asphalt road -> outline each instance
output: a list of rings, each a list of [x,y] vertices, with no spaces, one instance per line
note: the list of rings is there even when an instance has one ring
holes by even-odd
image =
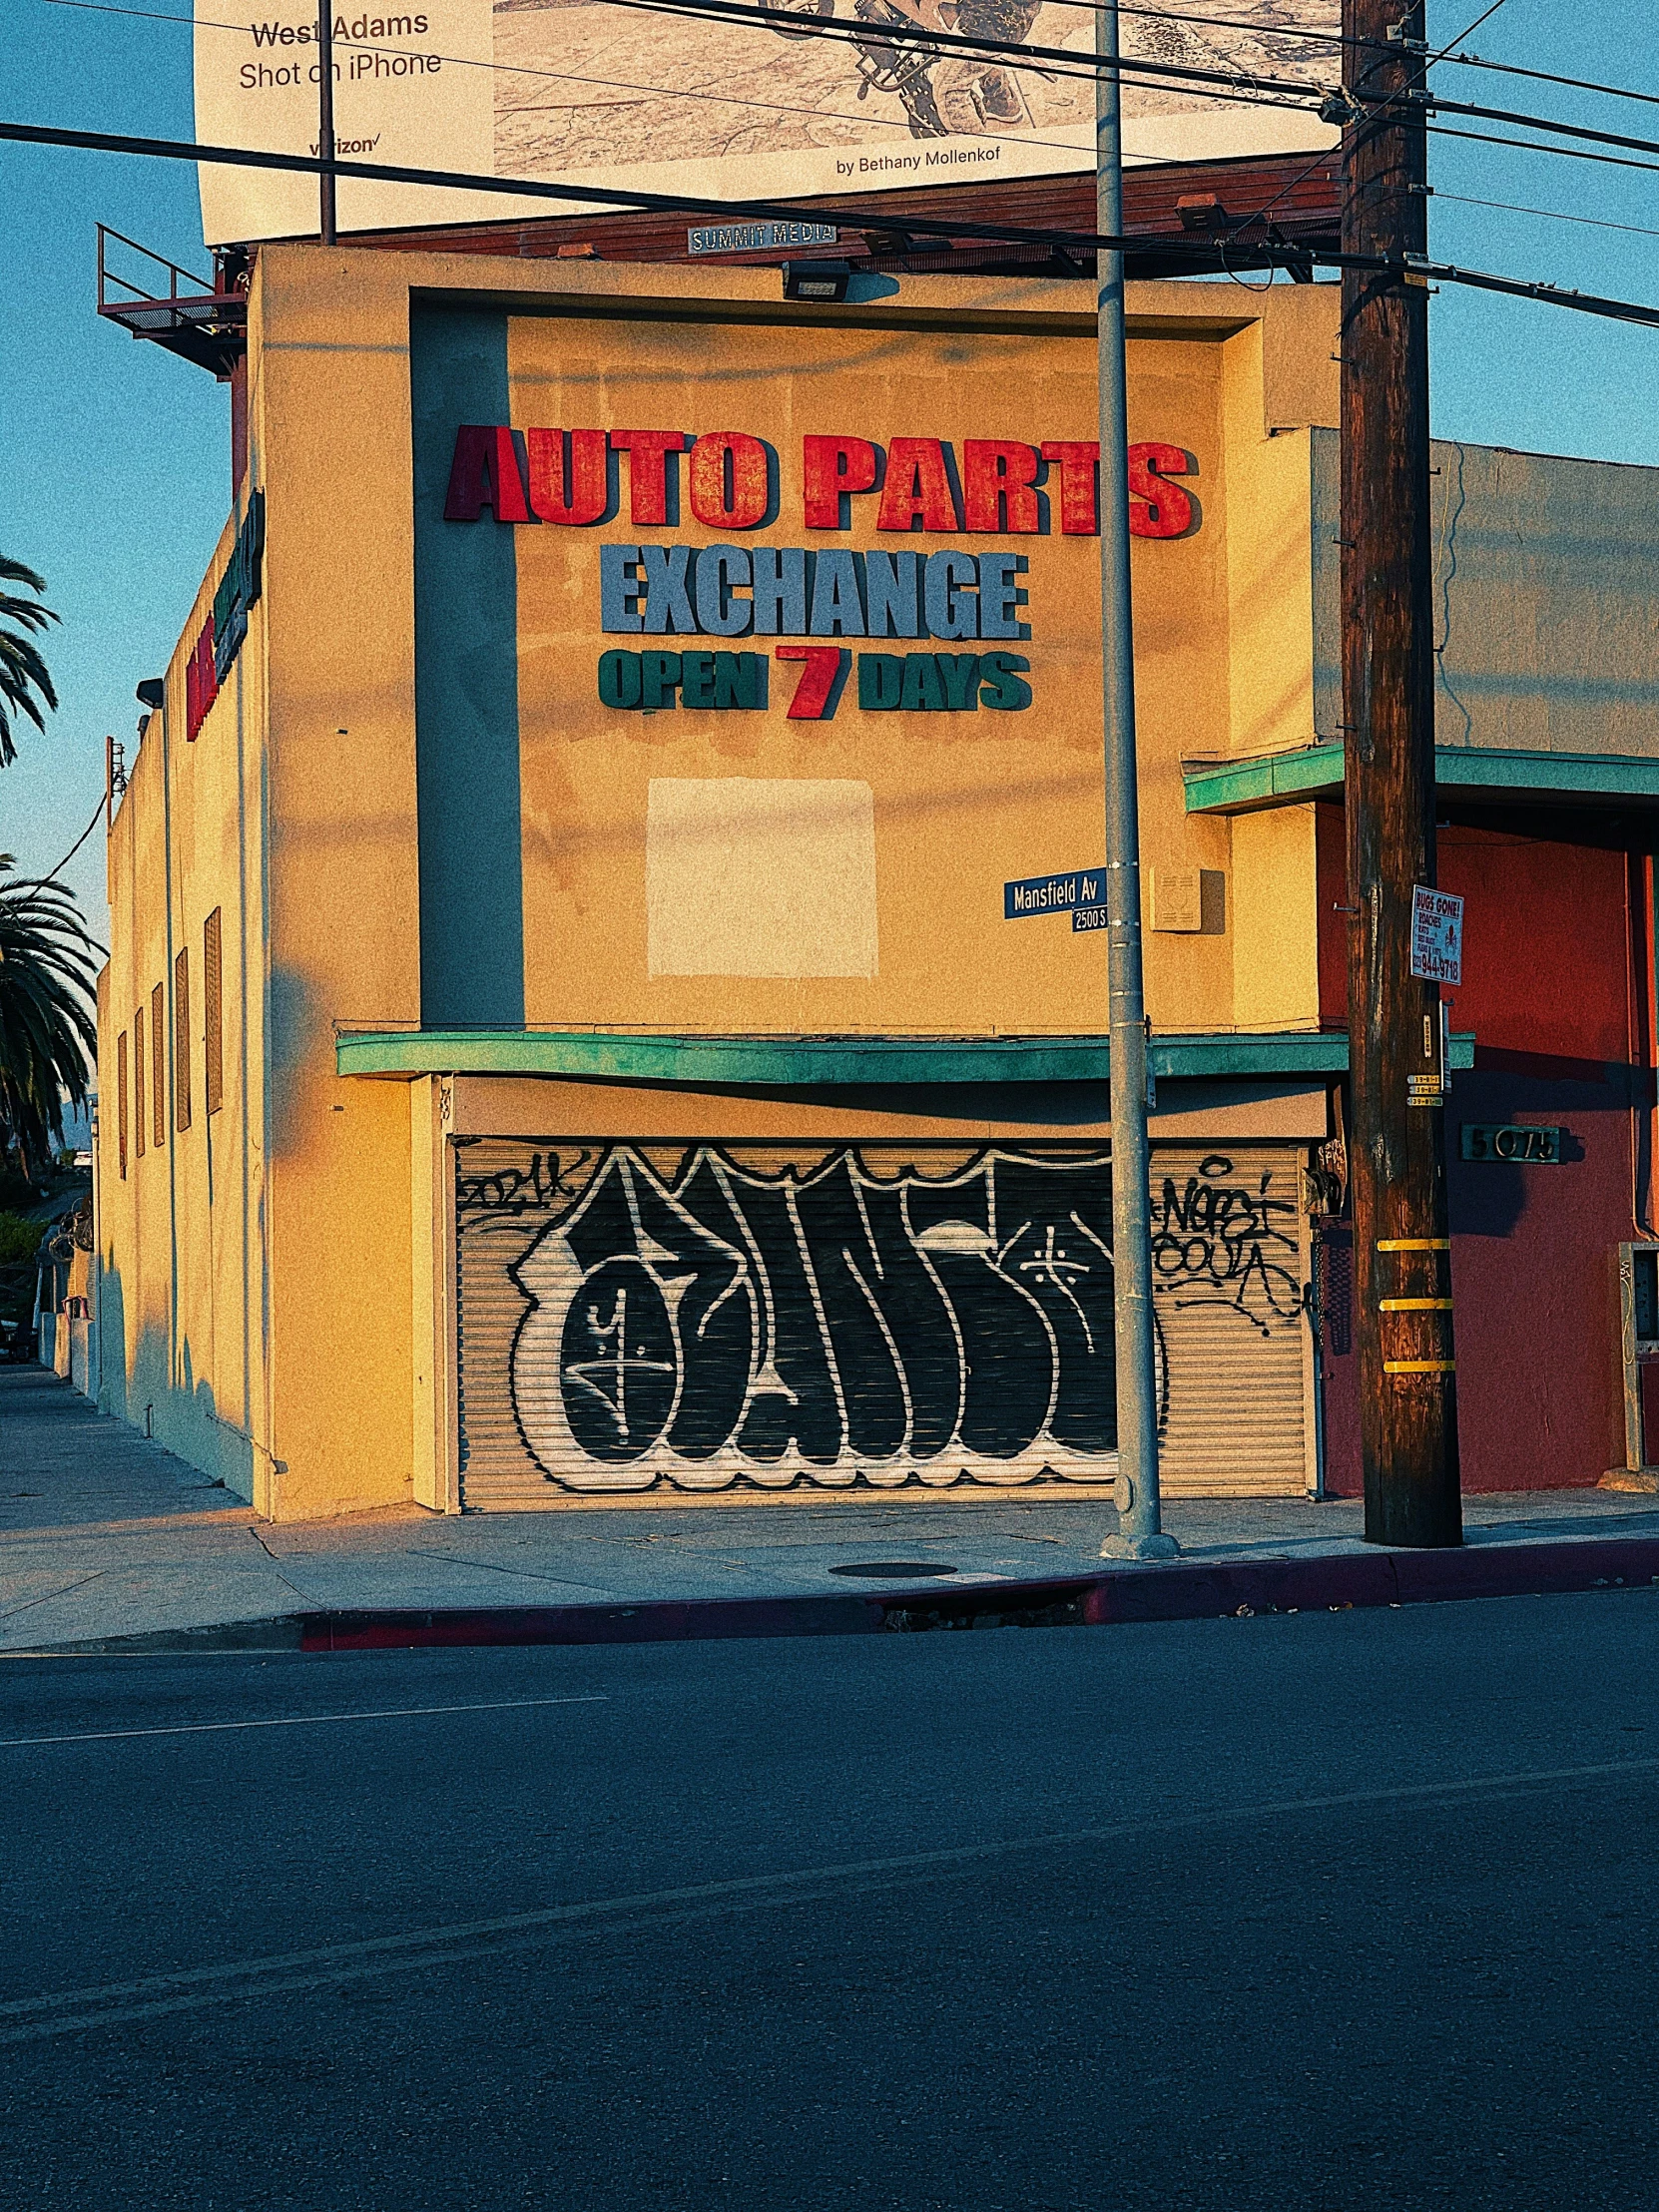
[[[1112,2208],[1589,2208],[1651,2201],[1659,2141],[1655,1818],[1659,1802],[1659,1591],[1177,1625],[523,1652],[8,1662],[0,1674],[0,2201],[26,2212],[512,2212],[515,2207],[1066,2212]]]

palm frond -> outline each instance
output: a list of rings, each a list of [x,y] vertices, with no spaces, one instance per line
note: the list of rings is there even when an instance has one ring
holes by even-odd
[[[0,767],[9,766],[16,758],[12,715],[25,715],[43,732],[46,724],[37,699],[53,711],[58,703],[47,665],[29,638],[60,618],[37,598],[28,600],[0,587]],[[45,590],[44,579],[20,562],[0,554],[0,586],[21,584],[37,595]]]
[[[100,949],[89,934],[74,895],[56,881],[12,878],[11,856],[0,854],[0,1149],[17,1150],[27,1168],[40,1165],[62,1137],[64,1108],[85,1106],[98,1043],[93,1002]]]

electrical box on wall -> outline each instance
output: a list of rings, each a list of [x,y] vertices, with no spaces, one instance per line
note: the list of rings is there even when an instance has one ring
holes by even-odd
[[[1603,1487],[1659,1492],[1659,1243],[1625,1243],[1617,1248],[1626,1465],[1603,1476]]]

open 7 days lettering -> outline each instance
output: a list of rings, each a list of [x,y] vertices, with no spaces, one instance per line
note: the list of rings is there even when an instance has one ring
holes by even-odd
[[[597,672],[598,697],[607,708],[653,713],[669,710],[765,711],[769,705],[769,660],[762,654],[713,651],[611,651],[600,656]],[[864,712],[935,712],[1020,711],[1032,704],[1031,686],[1023,680],[1030,663],[1022,656],[996,652],[984,654],[857,654],[856,701]],[[776,663],[801,664],[786,719],[832,721],[854,656],[839,647],[785,644],[773,649]]]

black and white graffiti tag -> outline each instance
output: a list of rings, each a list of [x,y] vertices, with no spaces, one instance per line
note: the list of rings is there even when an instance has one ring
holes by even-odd
[[[584,1187],[578,1178],[593,1156],[589,1149],[574,1149],[564,1156],[555,1148],[533,1150],[526,1162],[489,1171],[457,1174],[455,1198],[457,1224],[463,1229],[471,1219],[543,1213],[560,1199],[575,1199]]]
[[[1280,1195],[1272,1194],[1273,1175],[1263,1170],[1256,1190],[1234,1178],[1234,1163],[1225,1155],[1211,1154],[1181,1184],[1166,1176],[1159,1194],[1155,1175],[1152,1215],[1152,1255],[1156,1288],[1171,1292],[1177,1308],[1208,1304],[1228,1307],[1245,1317],[1264,1335],[1302,1312],[1306,1296],[1299,1263],[1298,1212],[1286,1178]]]
[[[1110,1478],[1116,1441],[1109,1157],[1043,1158],[990,1148],[957,1173],[931,1179],[911,1166],[877,1175],[856,1151],[835,1150],[813,1172],[761,1172],[713,1146],[691,1150],[670,1183],[633,1147],[610,1149],[572,1208],[548,1224],[510,1272],[528,1302],[512,1353],[512,1396],[521,1434],[543,1472],[574,1489],[641,1489],[665,1478],[687,1490],[750,1484],[1025,1481],[1065,1469],[1077,1480]]]

